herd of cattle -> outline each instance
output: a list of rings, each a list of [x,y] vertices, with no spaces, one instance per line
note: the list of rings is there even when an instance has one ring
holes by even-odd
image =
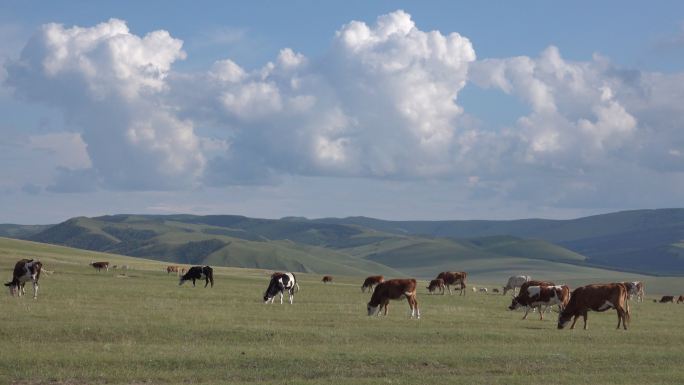
[[[592,284],[576,288],[573,292],[567,285],[559,285],[549,281],[532,280],[528,275],[511,276],[503,289],[503,296],[512,291],[512,301],[509,310],[525,309],[524,320],[530,312],[537,310],[542,320],[545,312],[552,306],[558,306],[558,329],[563,329],[572,321],[570,328],[574,327],[580,315],[584,322],[584,329],[587,329],[587,312],[592,311],[602,312],[614,308],[618,316],[617,329],[621,326],[626,330],[630,319],[630,308],[627,300],[634,298],[639,302],[644,302],[644,284],[638,281],[603,284]],[[407,299],[410,309],[410,317],[420,318],[420,311],[416,297],[417,283],[416,279],[395,279],[385,280],[382,275],[366,277],[361,287],[362,292],[372,292],[371,298],[367,305],[368,316],[380,315],[383,310],[386,316],[390,300]],[[11,281],[5,284],[9,289],[12,296],[25,294],[24,286],[27,282],[32,281],[34,293],[33,299],[37,298],[40,274],[44,270],[41,262],[37,260],[22,259],[16,263]],[[299,291],[299,285],[294,274],[289,272],[274,272],[263,297],[265,303],[273,303],[275,298],[279,293],[281,305],[285,291],[289,294],[289,301],[292,305],[295,292]],[[435,279],[430,281],[427,289],[430,294],[437,292],[444,294],[446,290],[452,295],[451,286],[465,296],[467,272],[441,272]],[[187,270],[180,266],[167,266],[167,274],[174,272],[179,276],[179,285],[191,280],[194,287],[197,280],[205,280],[205,287],[214,284],[213,269],[209,266],[193,266]],[[98,271],[109,271],[109,262],[92,262],[88,264]],[[663,296],[658,303],[675,302],[675,296]],[[322,280],[323,283],[333,283],[333,276],[325,275]],[[676,300],[677,304],[684,303],[684,295],[680,295]],[[488,292],[486,288],[481,288],[481,292]],[[127,264],[120,267],[127,270]],[[498,293],[498,289],[491,290]]]

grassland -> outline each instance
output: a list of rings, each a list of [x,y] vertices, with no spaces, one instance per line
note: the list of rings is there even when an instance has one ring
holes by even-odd
[[[359,384],[420,384],[439,383],[486,384],[684,384],[684,333],[680,333],[684,306],[652,304],[652,294],[644,303],[632,304],[632,321],[630,331],[614,330],[617,320],[614,312],[589,314],[590,330],[555,330],[555,313],[546,320],[521,320],[521,313],[507,311],[508,297],[470,293],[466,297],[427,295],[422,284],[418,295],[423,319],[408,320],[406,302],[392,302],[388,317],[366,317],[364,308],[369,296],[360,292],[360,277],[336,277],[335,285],[322,285],[319,275],[299,274],[301,288],[292,305],[264,305],[260,300],[268,279],[268,270],[217,268],[214,289],[178,285],[175,277],[162,272],[163,263],[7,239],[0,239],[0,274],[8,277],[16,259],[37,256],[53,274],[43,276],[38,300],[0,295],[0,384]],[[129,271],[96,272],[86,264],[93,259],[131,266]],[[680,279],[652,278],[647,287],[658,285],[671,294],[683,292]]]

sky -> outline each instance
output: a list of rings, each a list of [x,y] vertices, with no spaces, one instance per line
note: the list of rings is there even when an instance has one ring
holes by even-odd
[[[65,2],[0,1],[0,223],[38,224],[57,223],[72,217],[125,213],[170,214],[233,214],[269,218],[288,216],[323,217],[368,216],[387,219],[479,219],[568,218],[629,209],[681,207],[684,188],[684,2],[662,1],[646,4],[637,1],[567,2],[529,1],[455,2],[353,1],[225,2],[219,1]]]

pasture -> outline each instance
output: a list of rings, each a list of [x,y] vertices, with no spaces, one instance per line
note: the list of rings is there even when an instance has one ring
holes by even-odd
[[[615,330],[617,319],[615,311],[589,314],[589,330],[563,330],[556,330],[556,313],[547,314],[540,322],[535,312],[524,322],[521,312],[508,312],[509,296],[468,292],[466,297],[427,294],[426,281],[419,281],[418,299],[423,319],[409,320],[407,301],[390,303],[388,317],[366,317],[366,303],[371,295],[359,291],[363,277],[335,277],[335,284],[323,285],[320,275],[297,274],[301,289],[291,304],[264,305],[261,298],[269,280],[269,271],[215,267],[215,288],[179,286],[176,276],[167,274],[162,263],[0,238],[0,272],[3,283],[9,280],[13,264],[22,257],[38,257],[53,274],[41,276],[39,299],[9,297],[7,290],[0,297],[0,384],[8,384],[382,384],[422,384],[439,383],[490,384],[684,384],[684,334],[681,330],[684,305],[652,303],[655,294],[648,294],[645,303],[631,303],[632,319],[629,331]],[[97,272],[86,264],[92,260],[107,260],[114,264],[129,264],[129,271]],[[681,286],[681,280],[669,278],[658,285],[673,282]],[[493,287],[476,281],[470,285]]]

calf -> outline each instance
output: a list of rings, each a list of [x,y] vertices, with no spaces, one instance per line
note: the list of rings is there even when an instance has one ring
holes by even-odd
[[[684,295],[680,295],[677,300],[677,304],[684,303]]]
[[[365,279],[361,288],[361,289],[363,293],[367,289],[372,292],[374,287],[378,285],[379,284],[384,282],[384,278],[381,274],[377,276],[370,276]]]
[[[409,304],[411,313],[409,318],[413,318],[414,314],[420,320],[420,312],[418,307],[418,303],[416,299],[416,288],[417,284],[415,279],[392,279],[379,284],[375,289],[371,298],[367,305],[368,316],[379,315],[383,307],[385,317],[387,314],[389,301],[399,299],[405,297]]]
[[[98,272],[102,270],[103,269],[105,269],[105,271],[108,271],[109,267],[109,262],[91,262],[90,265],[91,266],[97,270]]]
[[[35,260],[22,259],[16,263],[13,272],[13,276],[11,281],[4,285],[10,288],[10,293],[13,297],[16,291],[20,298],[25,292],[24,286],[26,282],[30,280],[33,284],[34,294],[33,298],[36,299],[39,287],[38,282],[42,268],[42,262]]]
[[[530,309],[539,308],[540,320],[543,320],[543,315],[542,306],[547,307],[557,305],[562,309],[565,307],[569,300],[569,287],[564,285],[557,286],[528,286],[525,290],[521,290],[517,297],[513,298],[508,310],[514,310],[522,307],[526,307],[526,311],[523,319],[527,318]]]
[[[636,297],[637,302],[643,302],[644,292],[644,286],[643,282],[637,281],[632,282],[622,282],[627,290],[628,294],[628,299],[633,299],[631,298]]]
[[[212,288],[214,283],[213,274],[213,269],[209,266],[193,266],[184,274],[180,277],[179,282],[179,286],[183,284],[186,281],[191,280],[194,288],[196,280],[205,279],[205,289],[210,283]]]
[[[618,319],[617,330],[622,322],[623,329],[627,330],[627,324],[630,319],[630,313],[625,286],[619,283],[613,283],[609,284],[597,284],[580,287],[573,291],[569,302],[561,312],[558,321],[558,329],[564,329],[574,316],[572,324],[570,328],[573,329],[580,314],[583,318],[585,331],[587,328],[587,314],[589,310],[593,311],[602,312],[611,309],[616,309]]]
[[[437,279],[442,279],[444,282],[446,287],[450,294],[452,294],[451,291],[450,286],[458,283],[460,287],[460,295],[465,295],[466,291],[465,290],[466,286],[465,281],[466,283],[467,273],[465,272],[441,272],[437,277]]]
[[[509,277],[507,283],[503,289],[503,295],[504,295],[508,292],[506,291],[512,290],[514,295],[516,294],[515,288],[519,288],[525,283],[531,280],[531,277],[527,275],[516,275],[518,276],[513,276]]]
[[[333,278],[334,277],[327,275],[323,277],[322,280],[323,283],[333,283]]]
[[[431,294],[436,291],[439,290],[442,295],[444,294],[444,287],[445,289],[444,281],[441,279],[433,279],[435,280],[431,280],[427,288],[430,294]]]
[[[486,288],[481,288],[480,287],[479,292],[483,293],[487,293],[488,291],[488,289]]]
[[[273,302],[275,297],[279,292],[280,296],[280,302],[282,305],[283,301],[284,291],[288,290],[290,304],[293,304],[293,299],[295,291],[299,291],[299,286],[293,273],[285,273],[277,272],[272,274],[268,287],[263,297],[265,303]]]
[[[662,303],[674,303],[674,296],[662,296],[659,302]]]

